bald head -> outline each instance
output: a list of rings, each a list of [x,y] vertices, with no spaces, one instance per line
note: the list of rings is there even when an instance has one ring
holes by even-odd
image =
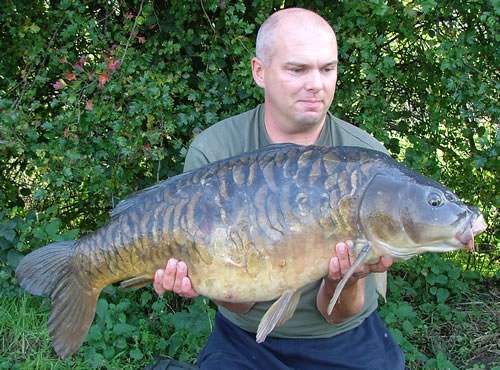
[[[287,31],[291,30],[295,31],[299,29],[306,34],[313,36],[316,32],[330,33],[335,43],[335,34],[333,30],[326,20],[316,13],[302,8],[288,8],[274,13],[262,24],[258,31],[256,43],[256,57],[260,59],[264,64],[270,64],[277,40],[285,38],[292,33]]]

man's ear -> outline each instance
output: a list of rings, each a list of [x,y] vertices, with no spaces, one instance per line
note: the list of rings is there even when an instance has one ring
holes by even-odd
[[[254,80],[259,87],[264,88],[265,86],[265,80],[264,65],[262,61],[256,57],[253,57],[251,61],[252,73]]]

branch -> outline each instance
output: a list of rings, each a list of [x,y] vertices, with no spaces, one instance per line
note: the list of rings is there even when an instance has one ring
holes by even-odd
[[[124,52],[120,60],[120,66],[122,66],[128,49],[129,44],[134,34],[135,29],[137,24],[137,20],[141,13],[142,13],[143,3],[144,5],[144,0],[142,0],[140,6],[138,13],[135,18],[135,20],[128,39],[126,44]]]
[[[216,30],[204,7],[203,2],[205,1],[201,0],[200,1],[200,3],[204,14],[208,21],[208,22],[214,33],[215,34],[216,34]]]
[[[28,87],[27,87],[21,91],[19,96],[16,100],[13,105],[13,110],[17,110],[19,104],[26,93],[33,85],[35,82],[49,54],[50,53],[45,53],[45,54],[41,63],[40,64],[35,76],[32,80]],[[50,39],[46,49],[49,50],[60,28],[63,24],[67,17],[66,15],[65,15],[58,26]],[[15,89],[16,87],[12,88]],[[34,66],[33,69],[35,68]],[[25,84],[27,83],[26,81]]]

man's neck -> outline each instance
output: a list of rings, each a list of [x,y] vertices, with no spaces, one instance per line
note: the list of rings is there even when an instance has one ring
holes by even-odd
[[[320,136],[322,130],[326,120],[326,116],[321,124],[312,125],[306,129],[299,131],[287,130],[278,126],[272,119],[265,114],[264,121],[265,128],[269,137],[273,143],[293,143],[303,145],[310,145],[315,144]]]

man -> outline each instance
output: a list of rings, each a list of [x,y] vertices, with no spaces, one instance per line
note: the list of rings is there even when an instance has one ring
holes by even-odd
[[[395,369],[405,368],[403,355],[376,313],[377,299],[372,272],[386,272],[393,261],[383,256],[378,263],[361,266],[345,287],[331,315],[327,314],[327,306],[338,282],[354,261],[349,250],[351,241],[336,244],[336,255],[331,258],[327,277],[302,289],[302,297],[293,317],[281,327],[275,329],[262,345],[255,342],[255,333],[260,319],[272,302],[246,303],[217,302],[218,308],[214,329],[205,348],[199,355],[198,366],[203,369]],[[345,145],[364,147],[384,151],[383,146],[367,133],[332,116],[328,111],[334,97],[337,74],[338,53],[335,34],[327,22],[315,13],[304,9],[293,8],[278,11],[268,18],[260,28],[257,36],[256,55],[251,62],[253,77],[258,86],[265,90],[264,104],[252,110],[220,122],[201,133],[193,142],[186,157],[185,170],[189,170],[217,160],[260,148],[273,143],[291,142],[304,145],[311,144],[334,146]],[[186,297],[196,297],[184,262],[170,259],[165,268],[156,271],[154,287],[158,295],[170,290]]]

